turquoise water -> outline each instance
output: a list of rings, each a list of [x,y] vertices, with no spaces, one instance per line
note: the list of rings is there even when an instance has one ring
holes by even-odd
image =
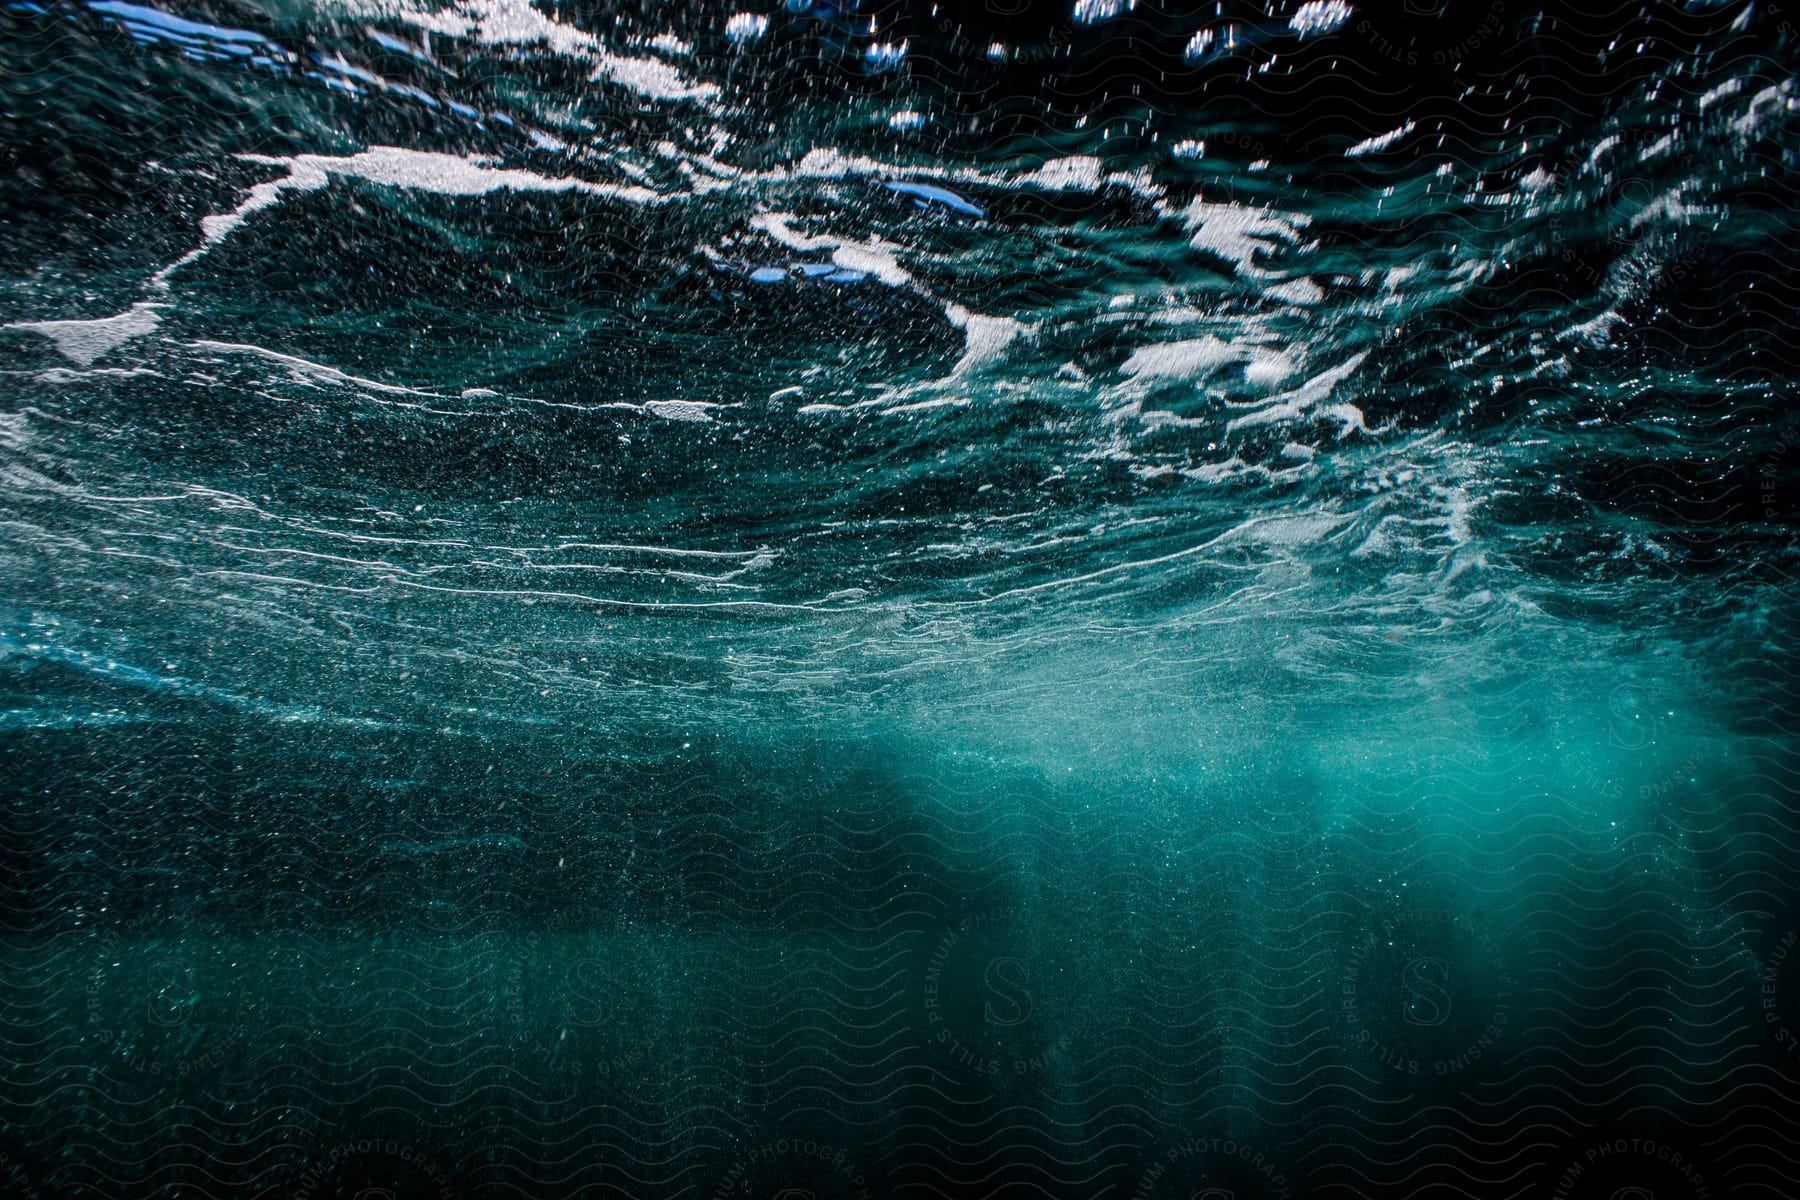
[[[152,7],[108,2],[6,5],[0,42],[0,831],[0,1175],[18,1195],[541,1196],[1784,1196],[1798,1153],[1792,703],[1795,444],[1790,259],[1800,93],[1786,18],[1772,5],[1657,4],[1600,18],[1516,8],[1082,5],[618,7],[490,1]]]

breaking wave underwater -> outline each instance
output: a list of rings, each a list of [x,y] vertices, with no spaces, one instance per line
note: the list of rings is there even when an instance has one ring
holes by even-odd
[[[0,7],[0,858],[0,1175],[37,1195],[1348,1196],[1784,1196],[1800,1164],[1793,605],[1799,462],[1793,227],[1800,134],[1793,28],[1774,3],[1654,2],[1574,15],[1506,0],[1395,5],[987,1],[985,7],[798,0],[754,9],[491,0],[11,1]]]

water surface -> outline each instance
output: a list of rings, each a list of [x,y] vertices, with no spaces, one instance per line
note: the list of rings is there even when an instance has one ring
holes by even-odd
[[[0,1167],[22,1195],[1150,1195],[1784,1195],[1796,1158],[1792,730],[1796,444],[1791,258],[1800,104],[1789,19],[1773,4],[1656,3],[1597,17],[1515,5],[1033,5],[540,6],[509,0],[151,5],[60,0],[0,12],[0,703],[5,837]]]

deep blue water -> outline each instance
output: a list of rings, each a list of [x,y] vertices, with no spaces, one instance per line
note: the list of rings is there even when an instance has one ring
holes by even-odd
[[[0,1188],[37,1196],[1235,1196],[1786,1197],[1800,1168],[1800,810],[1795,800],[1796,237],[1800,88],[1791,13],[1772,3],[1653,2],[1575,15],[1523,4],[792,3],[611,6],[497,0],[146,4],[60,0],[0,8]]]

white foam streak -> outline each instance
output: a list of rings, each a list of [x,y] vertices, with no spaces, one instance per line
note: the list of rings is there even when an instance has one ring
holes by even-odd
[[[1360,351],[1341,364],[1323,371],[1298,387],[1264,402],[1252,412],[1233,419],[1226,424],[1227,432],[1235,432],[1243,428],[1274,424],[1302,417],[1328,399],[1337,386],[1357,370],[1368,357],[1368,351]],[[1344,427],[1341,434],[1362,426],[1362,413],[1347,405],[1327,409],[1327,415],[1337,418]]]
[[[691,81],[674,67],[660,60],[646,57],[631,57],[602,53],[592,79],[613,82],[651,99],[666,100],[709,99],[720,92],[716,84]]]
[[[719,94],[715,84],[691,81],[679,71],[661,60],[620,55],[608,51],[593,34],[546,15],[526,0],[464,0],[455,7],[428,13],[401,12],[400,18],[422,29],[447,36],[464,37],[495,45],[542,46],[556,54],[598,62],[591,78],[617,84],[654,100],[708,99]],[[669,39],[684,49],[679,39]]]
[[[1211,253],[1231,263],[1238,272],[1250,277],[1267,278],[1271,273],[1255,264],[1255,256],[1260,251],[1269,251],[1298,242],[1300,229],[1310,222],[1303,214],[1279,214],[1228,203],[1211,202],[1197,198],[1176,215],[1189,232],[1189,243],[1195,249]]]
[[[160,324],[159,305],[148,302],[135,304],[125,312],[111,317],[87,320],[61,320],[13,322],[4,327],[38,334],[52,341],[63,357],[83,368],[89,367],[99,358],[129,341],[153,332]]]
[[[251,216],[280,202],[286,194],[312,192],[326,187],[333,177],[360,179],[372,183],[453,196],[477,196],[501,190],[541,192],[575,191],[633,203],[654,203],[664,198],[646,187],[597,183],[570,177],[549,177],[525,170],[495,167],[473,158],[380,145],[351,156],[298,155],[291,158],[245,155],[243,160],[284,168],[285,176],[252,187],[244,200],[232,211],[202,218],[202,244],[157,274],[154,281],[161,286],[176,271],[198,259],[227,238]]]
[[[965,332],[965,353],[954,368],[953,376],[960,376],[977,367],[997,359],[1024,331],[1024,324],[1013,318],[988,316],[975,313],[958,304],[951,303],[946,306],[946,314],[951,323]]]
[[[1416,121],[1409,119],[1404,125],[1389,132],[1371,137],[1350,147],[1344,151],[1345,157],[1355,158],[1387,149],[1415,130],[1417,126]]]

